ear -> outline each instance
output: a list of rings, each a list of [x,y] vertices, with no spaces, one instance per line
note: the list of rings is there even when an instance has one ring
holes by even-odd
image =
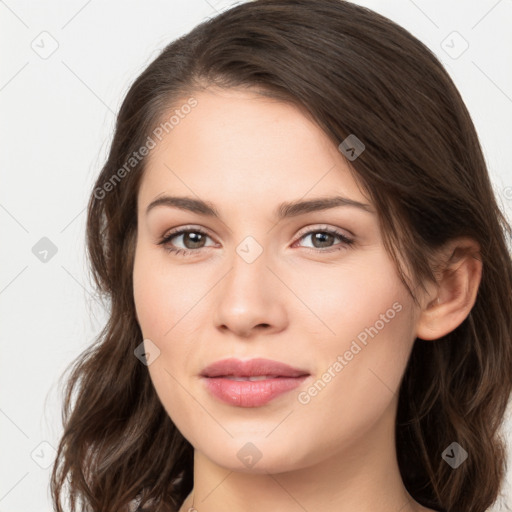
[[[437,284],[430,295],[422,306],[416,327],[416,336],[421,339],[428,340],[438,339],[451,332],[463,322],[469,314],[476,300],[477,293],[481,279],[482,266],[479,243],[470,238],[462,237],[450,241],[441,252],[440,269],[437,273]]]

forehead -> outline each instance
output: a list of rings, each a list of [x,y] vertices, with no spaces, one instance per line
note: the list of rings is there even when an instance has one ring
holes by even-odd
[[[194,195],[216,202],[216,197],[221,203],[227,198],[242,199],[247,205],[290,200],[309,195],[316,196],[337,193],[353,199],[368,202],[351,173],[347,163],[335,145],[319,127],[299,107],[256,94],[254,91],[210,88],[193,95],[197,102],[196,106],[180,117],[179,122],[165,132],[150,152],[139,192],[139,203],[144,207],[156,196],[163,193]],[[163,119],[169,118],[181,103],[177,102]]]

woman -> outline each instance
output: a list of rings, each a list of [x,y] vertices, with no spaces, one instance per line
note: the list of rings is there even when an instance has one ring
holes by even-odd
[[[133,84],[122,104],[109,157],[97,180],[89,202],[87,232],[88,252],[96,285],[109,300],[110,318],[95,344],[77,360],[67,388],[64,430],[52,476],[52,495],[58,512],[67,478],[72,509],[81,501],[94,511],[161,510],[210,512],[220,510],[447,511],[482,512],[496,500],[504,474],[505,458],[499,431],[512,387],[512,266],[506,238],[512,231],[496,202],[475,129],[458,91],[436,57],[406,30],[368,9],[337,0],[257,0],[236,7],[199,26],[164,49]]]

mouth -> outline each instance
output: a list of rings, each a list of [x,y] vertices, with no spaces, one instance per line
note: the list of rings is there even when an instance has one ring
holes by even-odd
[[[258,358],[245,361],[234,359],[227,359],[219,361],[205,368],[200,375],[205,386],[211,395],[229,405],[241,407],[259,407],[269,402],[278,396],[294,389],[300,385],[310,376],[309,372],[276,361]]]

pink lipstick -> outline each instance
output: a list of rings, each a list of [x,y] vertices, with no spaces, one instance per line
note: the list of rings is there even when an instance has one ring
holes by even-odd
[[[222,401],[231,405],[242,407],[256,407],[264,405],[276,397],[299,386],[310,374],[305,370],[295,368],[280,362],[267,359],[258,358],[245,361],[231,358],[218,361],[206,367],[200,374],[209,392]]]

